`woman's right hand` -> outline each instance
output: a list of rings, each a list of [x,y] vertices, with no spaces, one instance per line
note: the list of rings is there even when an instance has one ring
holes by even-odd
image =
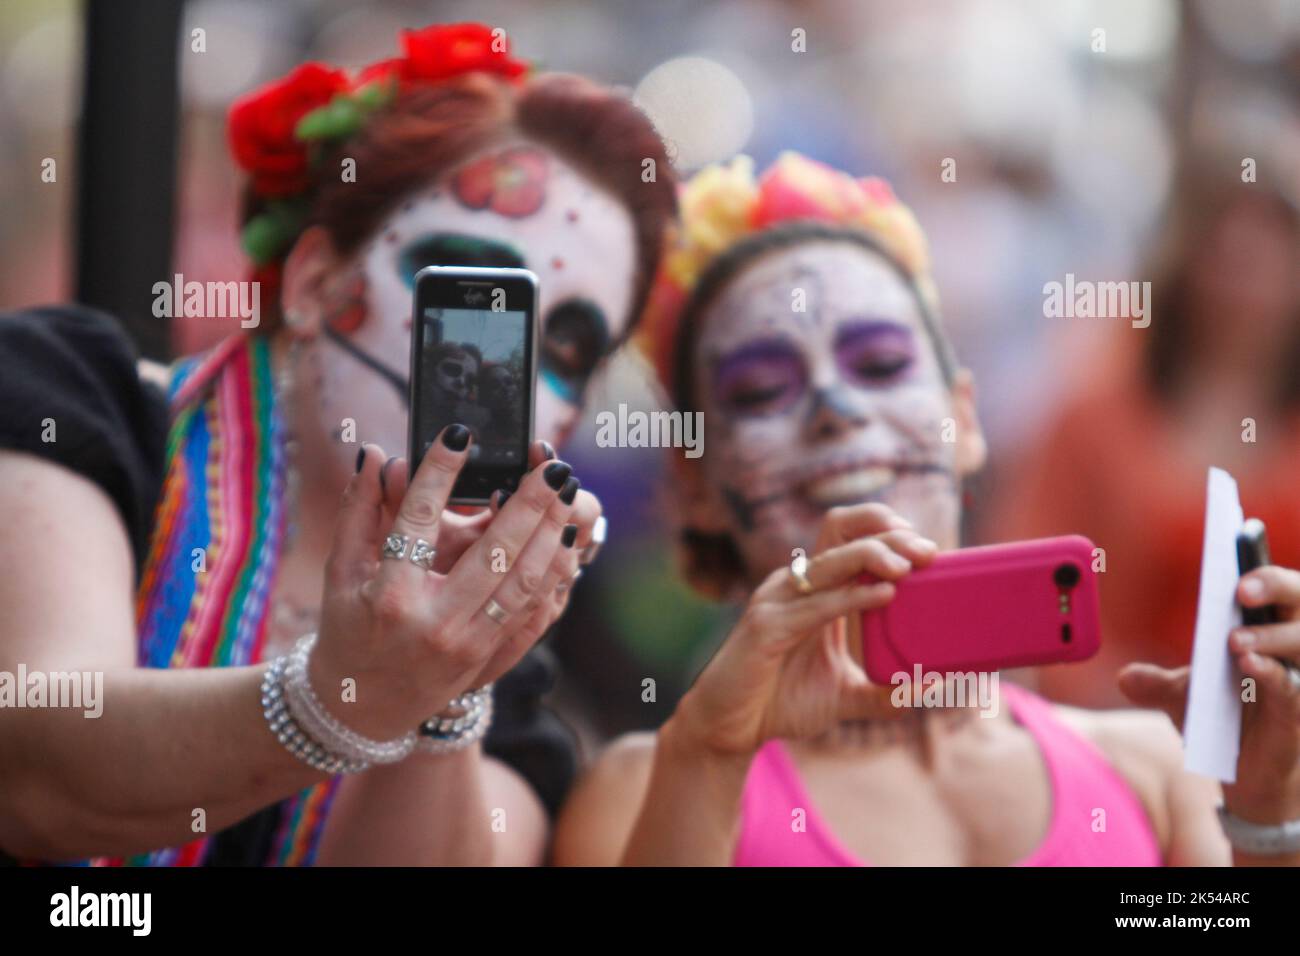
[[[669,724],[676,745],[727,756],[750,755],[771,738],[808,738],[826,731],[837,721],[860,711],[873,695],[873,686],[849,649],[844,617],[885,605],[894,597],[894,582],[934,559],[936,545],[915,532],[905,520],[880,504],[831,510],[823,521],[814,555],[808,562],[806,575],[814,591],[802,594],[789,566],[776,570],[755,590],[739,622],[679,705]],[[880,580],[866,585],[858,580],[864,572]]]
[[[379,481],[385,457],[377,445],[364,446],[359,469],[346,488],[326,569],[321,628],[311,663],[311,684],[327,708],[349,728],[372,739],[389,740],[405,734],[468,689],[527,622],[554,567],[563,566],[570,550],[561,538],[574,507],[559,497],[572,469],[564,462],[546,461],[526,475],[513,497],[519,503],[496,514],[480,536],[444,574],[426,570],[408,558],[417,539],[437,543],[440,524],[458,474],[469,456],[463,426],[452,425],[430,446],[413,478],[395,491]],[[407,557],[381,560],[381,549],[389,532],[409,536]],[[486,612],[492,600],[508,615],[500,623]],[[353,679],[356,692],[347,699],[342,691],[346,679]]]

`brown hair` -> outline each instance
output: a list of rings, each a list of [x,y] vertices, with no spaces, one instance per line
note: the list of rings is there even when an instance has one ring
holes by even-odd
[[[639,318],[660,258],[664,231],[676,212],[675,179],[662,142],[648,118],[628,98],[580,76],[547,73],[518,85],[484,73],[471,73],[434,86],[408,90],[372,117],[354,136],[326,151],[315,165],[306,225],[323,225],[341,254],[352,253],[405,197],[437,180],[475,154],[512,138],[523,138],[550,149],[621,201],[633,218],[637,247],[637,266],[628,332]],[[344,183],[337,173],[342,157],[352,158],[360,172],[356,182]],[[260,212],[261,204],[250,192],[245,195],[243,222]],[[262,325],[264,331],[274,332],[280,321],[277,295],[275,312]],[[654,160],[655,180],[642,181],[645,160]]]

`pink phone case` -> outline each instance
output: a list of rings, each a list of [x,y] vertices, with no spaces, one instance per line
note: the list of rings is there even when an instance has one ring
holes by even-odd
[[[895,598],[887,606],[861,615],[864,667],[873,682],[888,685],[895,673],[903,672],[912,678],[916,664],[924,671],[990,671],[1004,668],[1083,660],[1093,655],[1099,647],[1099,606],[1096,574],[1092,570],[1094,544],[1083,536],[1068,536],[957,550],[940,554],[928,568],[911,573],[898,584]]]

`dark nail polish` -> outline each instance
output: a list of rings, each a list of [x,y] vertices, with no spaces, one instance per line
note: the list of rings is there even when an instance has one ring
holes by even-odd
[[[447,448],[458,452],[463,450],[467,447],[470,437],[470,430],[461,424],[452,424],[445,429],[442,436],[442,442]]]
[[[567,505],[572,504],[581,485],[580,480],[575,477],[569,477],[560,492],[559,497],[561,501]]]
[[[567,548],[571,548],[576,540],[578,529],[577,525],[573,524],[567,524],[562,532],[561,539],[562,544]]]
[[[363,466],[366,453],[364,444],[359,449],[356,459],[355,469],[358,474]]]
[[[498,491],[498,498],[497,505],[499,511],[502,508],[511,495],[510,491],[503,490]]]
[[[386,472],[388,467],[396,460],[396,455],[388,459],[381,468],[379,479],[381,487],[381,491],[385,496],[387,492],[386,483]]]
[[[541,442],[544,454],[546,460],[552,460],[556,458],[557,454],[553,446],[547,441],[544,440]]]
[[[547,485],[553,490],[559,491],[564,485],[572,470],[571,466],[561,461],[556,461],[546,466],[543,474]]]

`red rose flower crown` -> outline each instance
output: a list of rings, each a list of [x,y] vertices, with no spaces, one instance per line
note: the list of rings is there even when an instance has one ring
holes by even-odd
[[[472,72],[486,72],[517,82],[529,71],[528,63],[512,58],[504,31],[474,22],[401,31],[402,55],[376,62],[355,73],[316,62],[303,63],[286,76],[245,95],[232,105],[228,115],[228,139],[235,162],[249,175],[252,193],[263,200],[262,209],[245,224],[241,237],[242,247],[260,273],[276,269],[278,262],[302,230],[308,207],[311,169],[326,148],[343,141],[359,130],[376,110],[391,102],[402,90],[435,84]]]

